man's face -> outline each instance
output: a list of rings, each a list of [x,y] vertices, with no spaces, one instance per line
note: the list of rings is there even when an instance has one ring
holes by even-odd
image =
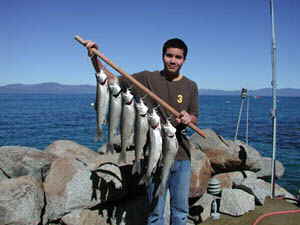
[[[179,74],[179,72],[185,60],[184,57],[184,53],[182,49],[176,48],[168,48],[165,53],[163,57],[164,67],[164,69],[167,73],[172,74]]]

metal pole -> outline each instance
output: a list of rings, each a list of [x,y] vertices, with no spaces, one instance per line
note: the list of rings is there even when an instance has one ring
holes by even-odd
[[[274,10],[274,5],[273,0],[270,0],[271,19],[272,25],[272,83],[271,81],[272,86],[273,106],[272,112],[273,138],[273,146],[272,163],[272,167],[271,188],[271,195],[273,199],[275,196],[275,180],[276,172],[275,168],[276,152],[276,138],[277,118],[277,108],[276,89],[277,85],[276,74],[276,58],[277,60],[276,53],[276,48],[277,50],[275,35],[275,31]]]
[[[247,111],[246,118],[247,116],[246,121],[246,143],[248,146],[248,142],[249,130],[249,103],[250,99],[247,95],[247,100],[246,98],[247,104]]]

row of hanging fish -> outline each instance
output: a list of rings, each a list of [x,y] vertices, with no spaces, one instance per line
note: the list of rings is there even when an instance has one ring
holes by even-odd
[[[170,169],[175,159],[176,154],[178,150],[178,144],[176,136],[176,129],[168,119],[165,124],[161,124],[161,120],[155,108],[150,113],[142,98],[136,99],[131,93],[129,89],[122,91],[117,79],[109,79],[102,69],[96,76],[97,81],[96,92],[96,101],[94,106],[96,111],[96,128],[96,140],[99,140],[103,135],[103,127],[107,122],[108,128],[108,137],[107,152],[114,153],[114,142],[120,133],[121,139],[121,149],[119,162],[127,162],[126,152],[129,147],[134,145],[135,149],[135,159],[132,170],[132,174],[136,173],[141,174],[142,170],[141,165],[141,160],[144,155],[144,148],[147,142],[149,143],[147,146],[148,161],[146,167],[146,171],[139,184],[148,184],[150,179],[157,168],[161,161],[163,166],[160,185],[156,193],[156,196],[165,192]]]

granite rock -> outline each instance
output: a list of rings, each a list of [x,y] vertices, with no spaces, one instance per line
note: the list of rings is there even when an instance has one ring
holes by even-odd
[[[37,179],[43,179],[43,174],[51,164],[57,157],[56,156],[39,150],[35,148],[26,147],[18,146],[2,146],[0,149],[0,164],[1,172],[5,174],[6,177],[14,178],[16,177],[29,175],[34,177]]]
[[[74,209],[89,208],[101,203],[121,198],[124,194],[124,190],[120,186],[116,187],[113,181],[113,177],[110,181],[108,178],[103,179],[99,176],[96,171],[91,171],[85,164],[78,160],[62,158],[55,160],[52,164],[48,175],[44,184],[44,188],[47,200],[46,212],[48,220],[55,220],[59,218]],[[113,171],[109,171],[114,178],[116,176]]]
[[[4,180],[0,182],[0,224],[29,225],[36,225],[40,224],[41,220],[42,212],[44,205],[44,193],[42,187],[42,183],[34,178],[30,176],[22,176],[20,177]]]
[[[261,160],[261,165],[262,165],[260,170],[256,172],[258,178],[262,178],[264,179],[271,178],[272,174],[272,158],[267,157],[263,157]],[[283,165],[280,161],[276,160],[275,163],[276,178],[280,178],[284,175],[285,169]]]
[[[236,189],[225,189],[227,188],[223,189],[222,194],[219,211],[222,213],[227,214],[233,216],[240,216],[246,213],[251,210],[255,210],[255,200],[253,195],[249,194],[242,190]]]

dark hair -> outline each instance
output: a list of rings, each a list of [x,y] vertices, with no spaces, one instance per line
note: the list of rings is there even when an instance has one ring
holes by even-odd
[[[162,51],[163,55],[164,56],[166,52],[167,49],[170,48],[176,48],[181,49],[183,50],[184,58],[185,59],[187,55],[188,51],[188,48],[186,44],[182,40],[177,38],[173,38],[173,39],[168,40],[164,43]]]

